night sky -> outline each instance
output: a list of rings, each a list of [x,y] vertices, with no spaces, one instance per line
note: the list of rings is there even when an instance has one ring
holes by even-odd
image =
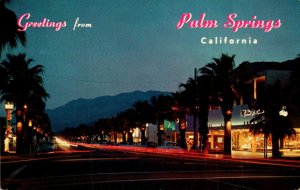
[[[300,52],[300,0],[253,0],[249,1],[241,0],[228,1],[220,0],[42,0],[12,0],[8,7],[16,13],[18,18],[25,13],[30,13],[32,17],[21,22],[40,22],[44,18],[55,22],[66,21],[67,26],[57,31],[53,28],[30,28],[26,29],[27,41],[26,47],[8,51],[17,52],[26,52],[29,58],[33,58],[36,64],[41,64],[45,67],[44,80],[45,87],[51,96],[47,103],[47,109],[55,108],[75,99],[82,98],[93,98],[105,95],[114,95],[124,92],[139,90],[145,91],[149,90],[174,91],[178,90],[178,84],[193,76],[194,68],[199,68],[210,62],[212,57],[218,57],[223,53],[236,54],[236,66],[244,61],[283,61],[295,58]],[[222,25],[226,20],[229,13],[237,13],[237,20],[251,20],[252,16],[257,16],[257,20],[281,20],[281,26],[267,33],[260,29],[241,29],[236,32],[229,28],[225,29]],[[206,13],[206,19],[218,20],[218,28],[189,29],[185,26],[178,31],[176,26],[182,14],[189,12],[193,14],[193,19],[198,19],[201,13]],[[236,39],[248,38],[257,39],[258,44],[236,45],[205,45],[200,42],[201,37],[211,38],[218,37],[226,37]],[[73,30],[75,21],[79,16],[79,23],[91,24],[92,28],[77,28]]]

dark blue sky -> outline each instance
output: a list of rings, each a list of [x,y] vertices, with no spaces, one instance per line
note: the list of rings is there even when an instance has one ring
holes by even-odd
[[[27,21],[40,21],[44,18],[57,22],[66,20],[67,26],[56,32],[53,28],[30,28],[26,30],[27,40],[27,46],[14,51],[26,52],[29,57],[34,59],[36,64],[42,64],[45,68],[44,80],[45,86],[51,97],[47,103],[47,108],[55,108],[77,98],[92,98],[104,95],[110,95],[137,90],[148,90],[177,91],[179,83],[186,82],[187,78],[193,76],[194,68],[199,68],[210,62],[212,57],[219,57],[221,53],[236,54],[236,66],[243,61],[283,61],[295,58],[300,52],[300,40],[299,36],[300,28],[300,0],[253,0],[249,1],[241,0],[228,1],[220,0],[45,0],[41,1],[33,0],[12,0],[8,7],[15,11],[18,17],[25,13],[30,13],[31,17]],[[241,29],[235,33],[230,29],[223,29],[222,24],[230,13],[237,13],[239,19],[249,20],[254,15],[260,20],[281,20],[282,26],[267,33],[260,29]],[[184,12],[191,12],[196,20],[201,13],[206,13],[206,18],[218,21],[219,28],[214,29],[189,29],[185,27],[180,30],[176,30],[176,24]],[[242,38],[255,38],[259,41],[257,45],[206,45],[200,43],[201,37],[226,37],[235,39]],[[81,18],[80,23],[91,23],[93,28],[78,28],[73,31],[73,26],[77,17]]]

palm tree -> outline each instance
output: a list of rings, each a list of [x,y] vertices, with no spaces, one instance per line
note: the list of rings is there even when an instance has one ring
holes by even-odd
[[[0,64],[0,94],[2,94],[4,89],[7,84],[7,82],[9,78],[7,70],[2,66]]]
[[[186,83],[182,83],[178,86],[181,88],[182,87],[185,89],[182,92],[182,96],[183,96],[185,100],[184,102],[184,106],[190,111],[194,111],[195,106],[196,102],[197,90],[197,84],[195,79],[190,77],[187,81]]]
[[[141,144],[144,145],[145,145],[146,141],[145,133],[146,125],[147,123],[151,123],[153,120],[151,109],[151,105],[147,102],[149,101],[138,101],[133,104],[133,108],[135,112],[136,116],[136,121],[138,125],[138,126],[141,130],[142,137],[141,138]]]
[[[9,0],[0,0],[0,23],[2,27],[0,29],[0,57],[1,59],[3,48],[7,45],[12,48],[16,47],[17,46],[17,42],[20,42],[24,47],[26,39],[25,36],[25,32],[19,32],[18,29],[20,28],[17,24],[17,19],[16,14],[12,11],[6,8],[5,3],[9,3]],[[7,78],[8,76],[5,70],[1,67],[0,68],[0,94],[2,94],[2,88],[3,90],[5,84],[8,79]],[[1,141],[4,140],[3,136],[2,138],[1,136]],[[1,135],[3,134],[2,132]]]
[[[2,27],[1,26],[0,33],[0,56],[1,58],[1,53],[5,46],[7,45],[12,48],[16,47],[18,42],[18,41],[23,45],[25,45],[26,38],[25,37],[25,33],[23,32],[19,32],[18,29],[20,28],[17,24],[17,18],[15,13],[5,7],[5,3],[9,1],[7,0],[0,0],[0,23]]]
[[[100,134],[100,143],[102,144],[104,142],[105,138],[104,139],[105,135],[106,134],[107,134],[111,131],[110,128],[110,119],[98,119],[100,120],[96,121],[95,126],[97,133]]]
[[[123,133],[123,142],[125,142],[126,136],[125,137],[126,133],[125,133],[126,131],[128,135],[128,139],[127,139],[129,144],[133,144],[133,135],[132,137],[133,132],[133,128],[137,127],[136,111],[132,108],[130,108],[118,114],[117,117],[119,118],[120,122],[120,126]]]
[[[185,108],[186,109],[186,113],[184,114],[188,114],[188,113],[193,115],[193,121],[194,135],[194,139],[193,148],[196,148],[196,120],[197,120],[196,118],[198,114],[197,113],[197,105],[196,105],[198,102],[197,98],[198,98],[197,84],[197,80],[196,80],[193,78],[189,77],[186,83],[181,83],[179,86],[179,88],[183,87],[184,89],[182,92],[182,96],[184,100],[183,102],[182,100],[183,105]],[[183,135],[182,133],[182,137],[183,139]],[[185,123],[185,120],[184,121]]]
[[[40,110],[44,107],[44,103],[49,96],[43,86],[43,82],[41,74],[43,73],[43,65],[38,65],[31,67],[30,66],[33,60],[31,59],[26,59],[26,54],[20,54],[18,55],[7,55],[7,60],[1,62],[0,66],[1,70],[7,74],[6,81],[2,82],[1,89],[1,102],[5,100],[6,101],[13,102],[16,108],[17,134],[18,138],[17,143],[17,152],[21,153],[25,138],[24,134],[27,124],[28,119],[28,115],[32,110],[36,109]]]
[[[207,139],[208,131],[208,115],[210,107],[211,102],[210,98],[211,92],[211,78],[208,76],[204,75],[200,76],[196,76],[196,73],[195,75],[195,79],[191,78],[189,78],[186,84],[180,84],[180,87],[184,87],[184,91],[182,92],[182,96],[184,100],[184,105],[186,109],[193,113],[194,117],[194,123],[196,123],[196,116],[198,117],[199,125],[199,129],[200,136],[199,140],[201,145],[200,144],[200,149],[202,150],[206,150],[207,146],[206,147],[207,143],[208,137]]]
[[[163,139],[162,137],[164,133],[164,129],[163,125],[164,119],[171,120],[175,119],[174,118],[174,113],[172,109],[173,105],[174,105],[174,101],[172,97],[168,95],[161,95],[157,97],[156,96],[152,97],[150,101],[152,108],[152,112],[157,123],[158,133],[158,144],[159,146],[162,145]]]
[[[222,54],[220,58],[213,58],[213,62],[210,63],[200,69],[202,75],[210,77],[212,81],[212,97],[213,99],[217,98],[224,118],[224,154],[231,156],[231,120],[233,107],[235,96],[235,91],[233,87],[233,79],[234,59],[235,55],[231,56],[225,55],[227,54]]]
[[[208,120],[209,110],[211,109],[211,105],[212,103],[210,99],[211,95],[211,82],[210,77],[206,76],[199,76],[198,78],[197,76],[198,83],[197,81],[198,95],[198,106],[199,104],[198,113],[199,124],[200,142],[200,146],[201,150],[205,151],[207,150],[207,146],[208,138],[207,136],[209,132],[208,127]]]
[[[172,94],[174,101],[174,105],[173,110],[175,113],[175,117],[179,118],[178,119],[180,135],[179,143],[180,147],[186,149],[187,147],[185,134],[186,132],[186,118],[185,118],[187,111],[187,105],[186,101],[189,100],[184,96],[186,95],[185,91],[181,92],[182,91],[178,91]]]
[[[118,113],[116,117],[117,121],[118,119],[119,126],[118,131],[122,133],[122,143],[125,144],[126,144],[127,140],[126,137],[126,133],[127,135],[130,131],[128,119],[127,111],[123,111],[123,112]]]
[[[269,134],[272,134],[272,155],[274,159],[280,157],[279,146],[279,139],[282,141],[285,136],[290,136],[296,134],[294,128],[293,130],[293,125],[289,118],[289,117],[280,116],[279,112],[286,103],[285,96],[286,98],[285,92],[282,87],[278,80],[274,85],[267,86],[263,94],[263,97],[258,101],[257,105],[259,109],[264,110],[263,114],[257,115],[250,121],[251,125],[250,131],[255,134],[262,133],[265,135],[265,144]]]

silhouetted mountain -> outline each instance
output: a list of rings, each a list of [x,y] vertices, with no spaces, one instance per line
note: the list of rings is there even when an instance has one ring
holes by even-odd
[[[55,132],[63,130],[66,127],[76,127],[80,124],[88,124],[102,118],[110,118],[114,116],[120,112],[125,110],[131,107],[135,102],[140,100],[142,101],[146,100],[150,100],[154,96],[158,96],[161,94],[170,94],[157,91],[149,91],[145,92],[137,91],[127,93],[122,93],[115,96],[103,96],[92,99],[81,99],[74,100],[62,106],[55,109],[46,110],[50,118],[52,126],[52,130]]]

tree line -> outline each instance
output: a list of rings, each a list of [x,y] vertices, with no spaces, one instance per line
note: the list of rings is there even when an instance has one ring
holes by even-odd
[[[200,68],[195,70],[195,76],[190,78],[184,83],[179,84],[179,90],[169,95],[161,95],[157,97],[153,97],[148,101],[137,101],[128,109],[111,118],[100,119],[90,126],[81,124],[78,128],[66,128],[64,132],[68,138],[84,135],[91,137],[98,134],[101,142],[104,138],[104,135],[116,135],[116,133],[123,133],[123,142],[126,142],[126,134],[129,134],[128,142],[132,144],[132,129],[137,127],[140,128],[142,133],[141,144],[146,144],[145,133],[145,127],[146,123],[151,123],[157,125],[158,144],[162,145],[162,135],[164,134],[163,123],[164,119],[170,120],[178,122],[180,134],[179,144],[182,148],[186,148],[186,141],[185,137],[186,127],[186,114],[194,115],[198,119],[199,127],[197,130],[200,134],[199,139],[203,150],[207,149],[208,133],[208,115],[210,110],[215,109],[221,109],[224,120],[224,154],[231,155],[231,121],[234,104],[248,104],[250,109],[260,109],[264,110],[264,114],[258,115],[250,121],[251,125],[249,130],[254,134],[262,133],[266,135],[266,139],[272,133],[273,157],[279,157],[279,139],[283,139],[287,135],[291,135],[296,134],[289,117],[283,117],[278,114],[283,105],[287,107],[291,117],[299,114],[300,106],[298,97],[299,95],[299,70],[296,70],[296,64],[299,63],[299,57],[293,60],[295,66],[290,78],[286,81],[287,85],[282,85],[279,80],[273,84],[266,84],[261,97],[256,99],[249,97],[245,100],[241,100],[249,90],[249,86],[245,85],[245,82],[250,80],[258,74],[250,69],[246,66],[252,63],[245,62],[236,67],[234,61],[235,55],[230,56],[226,54],[222,54],[219,58],[213,58],[211,62]]]

